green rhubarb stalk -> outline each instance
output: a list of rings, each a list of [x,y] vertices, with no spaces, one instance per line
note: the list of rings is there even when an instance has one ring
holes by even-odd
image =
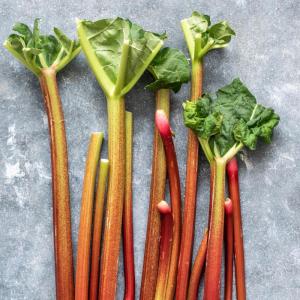
[[[131,112],[126,111],[125,116],[126,138],[126,161],[125,174],[126,172],[125,181],[125,197],[123,213],[123,241],[124,261],[125,287],[124,300],[135,300],[135,280],[134,257],[134,240],[133,231],[132,192],[132,179],[133,165],[132,161],[133,135],[133,117]]]
[[[215,100],[209,95],[205,95],[196,102],[188,101],[184,103],[184,121],[186,126],[194,130],[198,137],[202,148],[209,162],[215,164],[215,171],[212,203],[206,263],[204,299],[209,300],[219,299],[220,293],[220,276],[221,268],[224,224],[225,174],[226,164],[244,147],[254,150],[256,146],[257,141],[260,137],[266,142],[271,142],[271,138],[273,129],[279,122],[279,117],[272,108],[267,108],[257,103],[255,98],[239,79],[235,79],[232,83],[218,90]]]
[[[44,35],[40,34],[39,25],[39,19],[35,19],[33,31],[26,24],[20,23],[16,23],[13,28],[14,33],[9,36],[4,43],[5,48],[24,65],[38,77],[43,94],[48,121],[51,151],[52,177],[53,219],[54,247],[56,288],[56,298],[63,300],[74,299],[73,268],[70,211],[67,146],[62,105],[58,89],[56,78],[56,74],[68,64],[80,51],[79,45],[75,40],[71,40],[67,37],[58,29],[54,28],[54,35]]]
[[[114,299],[116,295],[116,291],[122,220],[125,186],[125,96],[132,88],[147,68],[162,46],[165,37],[145,31],[139,26],[132,23],[128,20],[120,18],[114,19],[105,19],[94,22],[85,20],[78,20],[77,25],[78,34],[81,46],[90,66],[94,73],[107,98],[108,116],[108,155],[110,163],[110,171],[108,187],[107,204],[101,264],[99,295],[100,299]]]
[[[220,22],[211,26],[210,17],[194,11],[191,17],[181,21],[182,28],[188,48],[192,63],[191,101],[196,101],[202,94],[203,66],[203,59],[207,52],[214,49],[226,47],[235,33],[226,22]],[[197,137],[193,131],[189,129],[188,133],[187,154],[185,193],[183,227],[181,241],[180,257],[178,269],[176,299],[186,299],[187,295],[193,244],[194,234],[194,229],[196,206],[197,184],[198,165],[199,145]]]
[[[157,207],[158,203],[165,197],[166,173],[166,166],[165,155],[161,138],[156,127],[154,131],[152,170],[150,198],[146,242],[145,247],[143,271],[140,298],[143,300],[148,299],[152,300],[154,296],[158,270],[159,258],[160,219]],[[177,49],[171,48],[163,48],[156,56],[149,66],[148,71],[153,75],[154,81],[146,86],[146,88],[156,92],[156,110],[163,110],[168,118],[170,109],[170,90],[172,89],[175,93],[179,91],[182,84],[188,81],[190,76],[189,71],[189,64],[184,54]]]

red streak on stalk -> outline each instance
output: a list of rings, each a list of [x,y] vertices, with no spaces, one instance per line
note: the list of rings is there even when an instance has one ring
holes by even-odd
[[[208,238],[208,230],[206,229],[197,254],[192,270],[190,278],[189,286],[188,291],[188,300],[195,300],[197,299],[200,280],[204,265],[206,257],[207,244]]]
[[[232,294],[233,272],[233,205],[231,199],[227,199],[225,202],[225,257],[225,288],[224,299],[227,300],[231,300],[232,298]]]
[[[181,223],[181,198],[180,183],[177,159],[174,145],[172,137],[172,133],[168,119],[165,113],[161,110],[157,110],[155,118],[156,124],[161,136],[164,146],[166,157],[170,191],[171,203],[174,226],[173,229],[173,233],[172,252],[169,271],[168,284],[167,291],[165,299],[173,299],[175,291],[178,263],[180,247]]]
[[[240,202],[239,188],[238,169],[238,164],[236,158],[233,158],[227,165],[227,173],[229,193],[230,198],[233,204],[233,221],[234,247],[235,263],[236,285],[236,292],[238,300],[246,300],[245,271],[244,254],[243,237],[242,222]]]
[[[168,273],[171,256],[172,250],[173,223],[172,211],[170,207],[166,201],[161,201],[157,206],[158,211],[160,212],[161,218],[161,229],[160,248],[159,263],[157,281],[156,289],[155,294],[155,299],[158,300],[165,299],[168,280]]]

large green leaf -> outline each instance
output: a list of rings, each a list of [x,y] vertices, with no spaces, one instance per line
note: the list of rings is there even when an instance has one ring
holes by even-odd
[[[180,89],[182,84],[188,82],[190,78],[190,70],[188,61],[184,54],[179,50],[175,48],[169,48],[167,47],[160,50],[148,67],[148,71],[154,76],[155,81],[147,85],[146,88],[153,90],[161,89],[162,88],[171,89],[175,92],[178,92]]]
[[[79,53],[80,49],[78,42],[70,40],[60,30],[56,28],[54,30],[55,35],[41,35],[39,28],[39,19],[35,19],[32,31],[26,24],[20,23],[16,23],[13,28],[16,33],[11,34],[4,43],[4,46],[19,60],[28,68],[38,76],[40,75],[42,68],[55,67],[56,71],[60,70],[74,58]]]
[[[256,99],[239,79],[235,79],[232,83],[218,90],[215,99],[208,95],[204,96],[195,102],[186,101],[184,105],[184,121],[186,126],[194,130],[200,139],[208,140],[212,153],[217,149],[222,157],[235,146],[241,144],[251,149],[255,149],[258,138],[262,138],[266,142],[270,142],[273,130],[279,121],[279,117],[272,108],[268,108],[256,103]]]
[[[110,97],[124,96],[134,85],[154,58],[162,46],[165,35],[160,35],[146,31],[139,26],[126,19],[117,18],[115,19],[105,19],[93,22],[85,20],[79,21],[77,26],[79,38],[82,48],[95,75],[106,95]]]
[[[235,33],[226,21],[219,22],[211,26],[210,17],[202,14],[198,12],[193,12],[191,17],[183,20],[181,22],[182,27],[189,50],[191,58],[195,60],[201,59],[207,52],[213,49],[221,48],[226,47],[229,43],[232,37]]]

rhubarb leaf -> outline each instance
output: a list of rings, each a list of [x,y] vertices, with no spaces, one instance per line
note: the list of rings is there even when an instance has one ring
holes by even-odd
[[[39,28],[39,19],[35,19],[33,29],[32,31],[26,24],[20,23],[16,23],[13,28],[14,33],[10,35],[4,43],[4,46],[20,61],[29,69],[38,76],[41,74],[41,69],[53,67],[58,71],[62,69],[67,64],[79,53],[80,49],[78,42],[71,40],[67,37],[58,29],[54,28],[55,35],[41,35]]]
[[[207,52],[213,49],[222,48],[226,47],[229,43],[232,37],[235,33],[226,21],[222,21],[211,26],[210,17],[202,14],[198,12],[193,12],[191,17],[183,20],[181,22],[182,27],[192,60],[198,60],[202,58]]]
[[[148,67],[148,71],[152,74],[155,79],[155,81],[147,85],[146,88],[153,91],[164,88],[167,89],[172,89],[176,94],[180,89],[182,84],[188,82],[190,78],[190,74],[189,63],[187,59],[183,53],[179,50],[174,48],[169,48],[167,47],[160,50]]]
[[[78,21],[77,27],[79,38],[82,48],[99,83],[107,96],[112,97],[119,97],[124,95],[129,92],[147,68],[162,46],[166,35],[160,35],[150,32],[144,30],[139,26],[126,19],[117,18],[115,19],[107,19],[99,20],[94,22],[85,20]]]
[[[222,157],[235,146],[241,144],[252,150],[256,147],[257,140],[261,138],[268,143],[271,141],[272,134],[274,127],[279,123],[279,117],[272,108],[268,108],[256,103],[256,99],[239,79],[235,79],[232,83],[218,90],[215,98],[206,95],[194,102],[188,101],[184,103],[184,121],[186,126],[194,130],[200,139],[209,140],[210,148],[213,153],[216,149]]]

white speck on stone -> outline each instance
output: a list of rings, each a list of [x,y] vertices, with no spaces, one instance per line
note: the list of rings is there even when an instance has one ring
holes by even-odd
[[[50,175],[47,171],[45,167],[42,162],[38,161],[31,163],[27,161],[26,163],[25,161],[25,167],[26,171],[29,176],[36,176],[36,171],[40,179],[41,178],[48,180],[51,180],[51,176]]]
[[[43,113],[43,123],[44,127],[48,127],[48,118],[46,113]]]
[[[5,166],[6,171],[5,172],[5,176],[7,180],[8,184],[9,183],[15,178],[20,178],[25,176],[25,173],[21,170],[19,161],[13,164],[9,163],[6,163]]]
[[[236,0],[235,3],[239,6],[246,6],[247,5],[247,1],[245,0]]]
[[[15,123],[14,123],[8,127],[8,132],[7,145],[10,146],[11,146],[12,150],[15,148],[16,142],[15,136],[16,134]]]

